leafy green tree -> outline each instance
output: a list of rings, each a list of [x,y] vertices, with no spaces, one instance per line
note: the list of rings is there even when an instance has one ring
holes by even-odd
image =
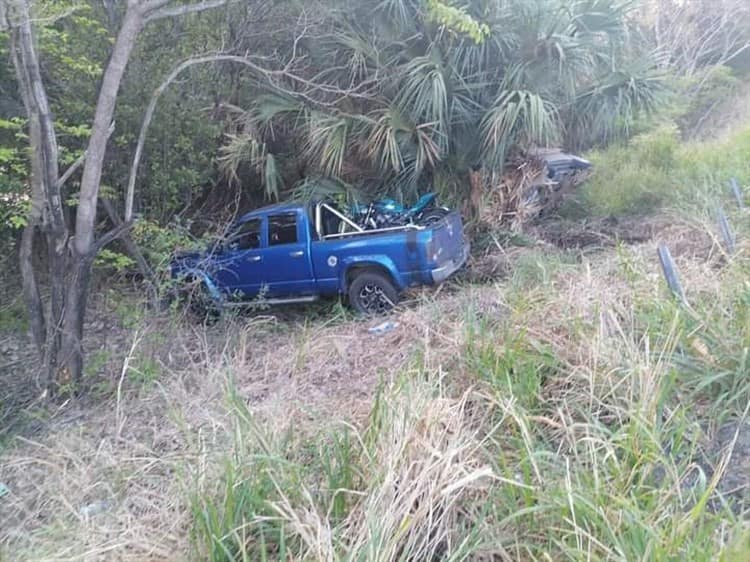
[[[130,227],[128,223],[116,223],[113,229],[103,234],[98,229],[97,212],[108,142],[113,130],[113,118],[123,76],[140,33],[151,22],[210,9],[225,4],[227,0],[206,0],[193,4],[174,3],[169,0],[128,0],[97,88],[90,126],[67,128],[54,121],[50,96],[57,84],[48,89],[37,48],[39,34],[36,21],[45,21],[32,8],[26,0],[4,0],[0,6],[0,30],[10,34],[10,51],[19,92],[28,121],[30,205],[19,248],[24,297],[28,308],[30,327],[44,367],[48,390],[52,392],[80,380],[83,368],[82,338],[91,271],[95,259],[101,250]],[[85,151],[61,174],[60,169],[65,162],[60,140],[67,132],[84,131],[88,135]],[[74,213],[66,209],[64,186],[79,167],[82,171]],[[62,61],[92,75],[98,75],[98,67],[62,57]],[[40,247],[40,237],[44,239],[47,256],[40,272],[32,257]],[[42,279],[48,282],[49,299],[46,307],[39,286]],[[59,4],[40,2],[34,9],[59,8]]]

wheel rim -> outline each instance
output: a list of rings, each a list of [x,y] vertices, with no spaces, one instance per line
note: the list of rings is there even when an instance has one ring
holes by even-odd
[[[394,303],[386,294],[380,286],[373,284],[366,284],[361,289],[359,293],[359,301],[363,309],[370,313],[382,313],[386,312],[394,307]]]

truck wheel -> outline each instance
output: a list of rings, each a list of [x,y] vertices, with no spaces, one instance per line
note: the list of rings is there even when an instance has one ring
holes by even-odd
[[[371,315],[382,314],[394,308],[398,303],[398,292],[389,279],[381,273],[366,271],[357,275],[351,283],[348,291],[349,301],[352,307],[359,313]]]
[[[438,222],[448,215],[450,211],[446,209],[442,208],[434,208],[436,209],[431,209],[423,213],[418,221],[420,225],[424,226],[428,226],[434,224]]]

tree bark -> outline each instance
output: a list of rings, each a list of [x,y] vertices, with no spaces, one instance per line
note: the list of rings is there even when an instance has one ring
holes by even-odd
[[[58,183],[58,149],[53,121],[36,54],[28,7],[24,1],[16,1],[11,8],[16,21],[12,36],[12,57],[23,99],[29,119],[29,129],[32,152],[32,208],[22,240],[20,255],[20,265],[23,279],[24,295],[29,313],[34,341],[42,354],[46,386],[51,389],[56,363],[56,354],[60,344],[59,322],[64,306],[64,255],[68,234],[64,219],[63,206]],[[43,307],[33,264],[35,234],[39,224],[47,242],[50,289],[49,319],[45,325]]]
[[[104,74],[98,99],[82,177],[76,222],[74,248],[77,261],[87,255],[93,247],[97,202],[104,158],[117,96],[125,69],[138,35],[144,23],[143,16],[137,7],[129,6],[113,49],[111,57]]]
[[[48,390],[52,393],[69,383],[79,383],[83,369],[83,329],[93,261],[102,247],[127,231],[131,221],[116,221],[113,230],[96,240],[95,231],[98,198],[105,155],[120,84],[139,33],[147,21],[201,11],[222,5],[227,0],[210,0],[168,8],[169,0],[127,0],[127,6],[110,59],[105,69],[96,105],[91,135],[83,164],[79,201],[75,219],[75,236],[71,239],[65,216],[61,190],[66,179],[73,173],[74,168],[59,177],[58,160],[59,154],[53,120],[38,61],[27,0],[0,0],[0,29],[11,28],[12,58],[29,121],[31,156],[32,209],[22,236],[19,252],[24,294],[30,317],[30,327],[44,365]],[[47,250],[47,278],[50,293],[48,312],[46,316],[33,260],[38,231],[45,235]],[[145,272],[148,267],[144,260],[135,258]]]

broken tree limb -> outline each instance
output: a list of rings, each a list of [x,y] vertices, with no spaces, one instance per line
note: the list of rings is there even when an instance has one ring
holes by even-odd
[[[150,22],[156,20],[168,17],[176,17],[220,7],[228,3],[231,0],[207,0],[194,4],[189,4],[171,7],[165,7],[155,10],[146,17],[146,22]]]

